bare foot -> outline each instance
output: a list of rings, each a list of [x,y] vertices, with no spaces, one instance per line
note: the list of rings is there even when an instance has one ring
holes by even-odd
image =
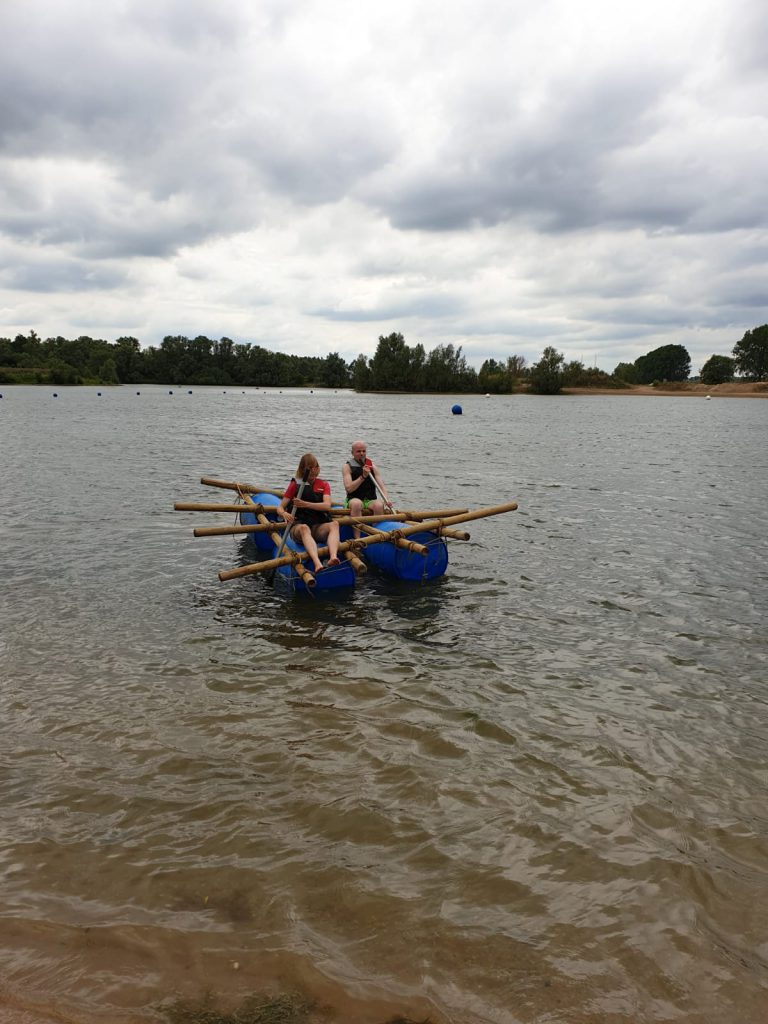
[[[332,557],[327,562],[327,567],[332,567],[340,565],[340,559],[337,557]]]
[[[314,569],[315,574],[316,573],[320,572],[323,568],[323,566],[321,562],[317,561],[318,562],[315,562],[313,567]]]

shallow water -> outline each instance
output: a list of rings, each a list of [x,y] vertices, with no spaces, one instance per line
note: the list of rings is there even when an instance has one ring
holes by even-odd
[[[768,403],[733,399],[468,397],[461,417],[451,415],[452,396],[397,396],[158,388],[101,389],[4,388],[0,406],[0,801],[0,1004],[54,1009],[83,1021],[150,1021],[162,999],[211,991],[229,1001],[255,989],[302,986],[348,1021],[376,1024],[396,1012],[467,1024],[528,1022],[759,1021],[768,1013],[768,812],[765,801],[768,686],[766,495]],[[172,512],[174,500],[231,501],[231,494],[199,486],[203,475],[283,487],[305,448],[315,451],[337,497],[348,443],[363,436],[398,505],[483,506],[516,499],[518,512],[470,524],[471,541],[451,543],[448,575],[420,587],[368,575],[353,592],[320,598],[277,595],[261,577],[220,583],[216,572],[252,558],[245,542],[231,538],[192,539],[192,526],[231,522],[233,517]]]

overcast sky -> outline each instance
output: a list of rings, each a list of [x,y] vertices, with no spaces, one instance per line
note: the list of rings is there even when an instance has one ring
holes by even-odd
[[[0,0],[0,337],[36,330],[41,336],[138,337],[143,345],[158,344],[166,334],[225,336],[296,354],[373,354],[379,335],[401,331],[409,344],[460,344],[471,364],[516,353],[535,361],[546,344],[609,371],[664,343],[686,344],[696,372],[711,353],[727,354],[746,329],[768,322],[768,3],[758,0],[386,0]]]

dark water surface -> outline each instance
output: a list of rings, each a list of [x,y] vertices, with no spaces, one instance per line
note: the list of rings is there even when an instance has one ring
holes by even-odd
[[[720,1024],[768,1020],[768,569],[768,402],[730,399],[463,397],[464,416],[450,416],[454,398],[181,389],[125,387],[121,389],[4,388],[0,409],[0,1006],[52,1008],[79,1021],[150,1021],[163,998],[210,992],[232,1001],[253,990],[300,985],[337,1010],[336,1021],[374,1024],[397,1012],[458,1024],[681,1021]],[[354,592],[330,599],[279,596],[258,576],[221,584],[215,574],[246,557],[234,538],[192,539],[192,526],[232,522],[232,516],[173,513],[174,500],[230,500],[228,493],[200,487],[202,474],[283,487],[305,448],[315,451],[337,497],[349,442],[364,437],[398,504],[482,506],[517,499],[519,512],[470,524],[471,541],[452,544],[448,575],[421,587],[369,576]]]

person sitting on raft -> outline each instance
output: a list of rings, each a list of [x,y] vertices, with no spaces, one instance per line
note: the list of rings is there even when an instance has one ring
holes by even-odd
[[[345,506],[353,517],[367,514],[382,514],[393,509],[378,467],[367,458],[367,449],[365,443],[359,440],[353,443],[351,447],[352,458],[344,464],[342,472],[346,495]],[[381,497],[377,498],[377,484]],[[355,536],[359,536],[359,530],[355,530]]]
[[[317,541],[326,542],[329,550],[328,568],[339,565],[338,549],[339,541],[339,526],[329,513],[331,506],[330,484],[319,478],[319,464],[313,453],[305,453],[301,458],[295,478],[292,478],[277,509],[278,514],[284,519],[294,541],[301,544],[310,556],[316,573],[324,568],[319,558]],[[296,497],[306,476],[301,498]]]

